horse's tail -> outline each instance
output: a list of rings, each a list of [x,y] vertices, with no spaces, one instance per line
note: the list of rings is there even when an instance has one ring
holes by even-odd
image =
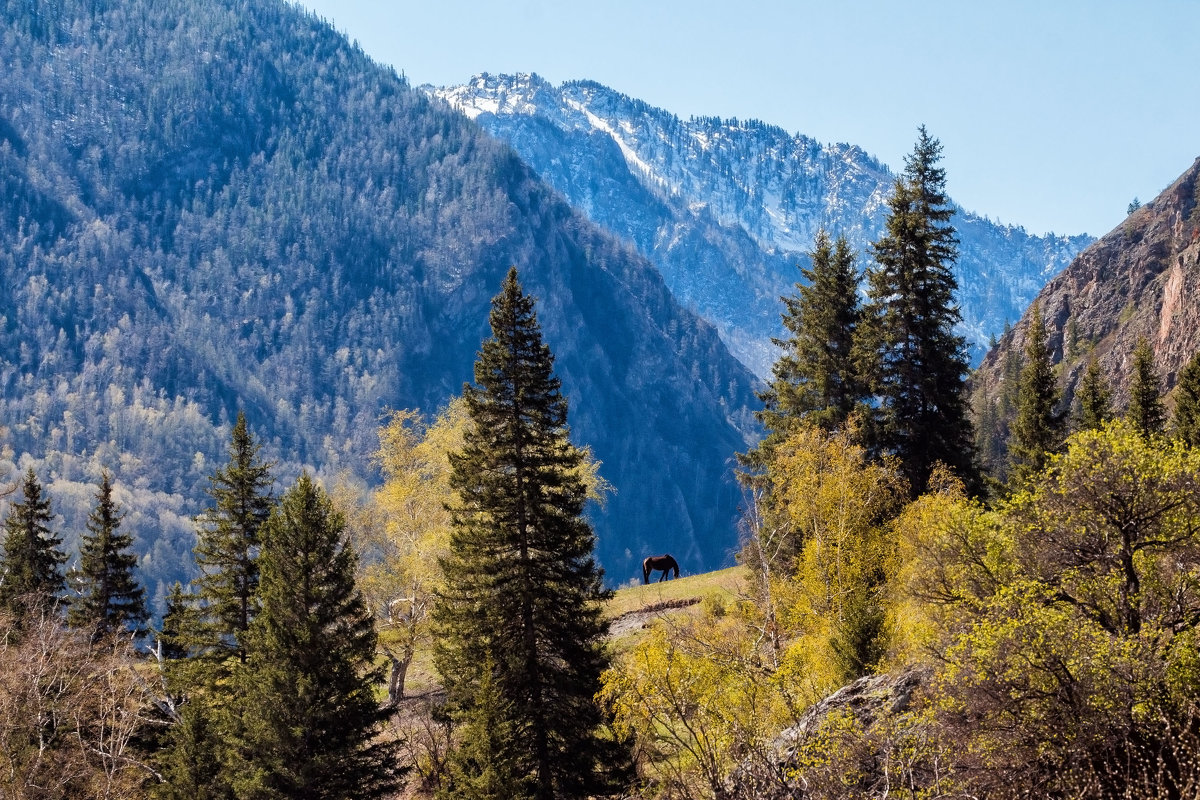
[[[650,558],[648,558],[643,561],[643,572],[644,584],[648,585],[649,581],[649,577],[651,570]]]

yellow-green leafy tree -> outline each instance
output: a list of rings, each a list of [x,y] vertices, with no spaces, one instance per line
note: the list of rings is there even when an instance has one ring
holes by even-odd
[[[761,571],[760,591],[767,599],[766,610],[774,616],[785,651],[782,663],[797,675],[804,675],[820,693],[873,670],[884,653],[884,589],[894,560],[885,523],[898,512],[906,491],[898,471],[889,463],[870,460],[864,448],[855,443],[853,432],[827,432],[810,425],[794,430],[774,448],[766,473],[771,489],[765,517],[779,537],[791,537],[794,542],[780,549],[797,553],[793,563],[776,563],[771,570]],[[751,541],[748,547],[761,549],[770,542]]]
[[[380,646],[391,662],[388,697],[394,702],[403,697],[407,672],[417,650],[429,637],[429,609],[440,575],[438,560],[446,554],[450,527],[448,506],[453,496],[449,481],[450,468],[448,454],[461,448],[463,433],[468,422],[461,399],[452,401],[432,422],[426,423],[417,411],[395,411],[379,431],[380,447],[377,456],[385,481],[374,497],[382,523],[366,527],[372,536],[361,545],[365,552],[360,584],[377,616],[381,634]]]
[[[928,492],[906,506],[890,526],[896,543],[898,567],[889,601],[889,627],[893,634],[889,662],[896,665],[926,661],[938,642],[970,622],[1003,587],[1014,579],[1016,567],[1013,541],[1001,515],[988,509],[979,501],[968,497],[962,482],[945,469],[934,471]]]
[[[1193,797],[1200,785],[1199,671],[1195,645],[1200,610],[1200,457],[1186,447],[1144,437],[1134,424],[1119,420],[1075,435],[1042,474],[995,511],[987,511],[951,491],[920,499],[897,523],[903,564],[898,583],[908,594],[894,605],[912,652],[925,648],[939,655],[931,692],[941,725],[962,738],[957,764],[976,794],[1005,798],[1017,787],[1029,796]]]
[[[795,715],[796,701],[769,662],[754,624],[742,616],[753,609],[743,606],[727,610],[721,605],[706,604],[705,613],[679,621],[659,620],[646,635],[620,657],[604,677],[601,697],[612,709],[618,734],[633,739],[640,777],[658,797],[726,798],[725,783],[738,771],[741,785],[750,780],[768,780],[779,775],[768,755],[770,741]]]

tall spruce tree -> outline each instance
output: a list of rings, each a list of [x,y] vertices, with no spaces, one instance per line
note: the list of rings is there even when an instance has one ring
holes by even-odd
[[[525,795],[525,779],[520,770],[520,760],[509,749],[516,735],[517,716],[513,713],[509,703],[500,693],[496,679],[497,673],[495,659],[488,653],[480,671],[480,679],[473,698],[473,707],[458,734],[461,743],[449,765],[450,775],[438,796],[438,800],[502,800]]]
[[[5,524],[5,535],[0,563],[0,606],[20,619],[31,613],[42,613],[54,606],[65,585],[61,567],[68,558],[59,548],[63,540],[51,532],[50,523],[53,518],[49,498],[45,497],[34,471],[30,468],[22,485],[22,501],[12,503]]]
[[[553,371],[553,356],[542,340],[532,298],[523,293],[515,268],[510,271],[490,313],[492,336],[484,342],[475,366],[475,386],[465,386],[464,397],[472,424],[461,452],[452,456],[452,485],[460,498],[453,508],[450,554],[442,563],[446,586],[435,602],[435,663],[445,682],[451,708],[464,729],[502,732],[508,741],[498,744],[504,756],[481,765],[477,748],[464,743],[456,752],[454,772],[461,778],[447,790],[453,796],[490,797],[488,786],[502,786],[510,798],[579,798],[600,792],[607,768],[616,762],[598,734],[603,714],[594,700],[607,659],[601,604],[609,595],[593,556],[594,534],[582,515],[587,495],[581,472],[583,454],[568,441],[567,404]],[[500,766],[504,773],[483,780],[478,770]]]
[[[209,494],[214,504],[198,518],[198,540],[194,554],[201,574],[195,581],[195,599],[200,604],[209,653],[219,659],[232,652],[244,661],[245,649],[242,640],[257,609],[259,531],[271,512],[272,465],[259,456],[260,446],[249,432],[244,414],[239,412],[231,435],[230,461],[210,478]]]
[[[781,298],[786,307],[781,319],[789,335],[786,339],[773,339],[783,352],[773,366],[773,381],[760,396],[765,406],[758,416],[770,432],[780,435],[801,418],[828,430],[840,429],[865,395],[854,364],[853,341],[859,318],[857,289],[860,277],[853,252],[843,235],[832,242],[825,230],[820,230],[810,257],[812,266],[799,270],[807,283],[795,283],[796,294]]]
[[[155,789],[156,796],[168,800],[235,797],[233,782],[241,773],[228,765],[236,763],[232,743],[242,731],[241,713],[248,702],[234,676],[235,665],[246,663],[248,630],[258,611],[260,532],[273,508],[271,464],[262,460],[243,413],[239,413],[232,431],[229,461],[210,478],[209,494],[214,504],[197,518],[198,541],[194,552],[201,575],[192,582],[192,592],[175,594],[170,635],[163,638],[163,648],[184,656],[164,662],[168,691],[184,700],[155,760],[165,781]]]
[[[87,531],[80,544],[80,565],[68,575],[68,581],[77,596],[71,598],[68,611],[68,624],[76,628],[91,630],[97,638],[116,633],[128,631],[140,636],[145,633],[144,623],[148,620],[145,591],[134,575],[138,557],[132,551],[133,537],[119,528],[123,516],[113,498],[111,476],[104,470],[96,497],[96,505],[88,518]]]
[[[1018,483],[1023,482],[1042,471],[1050,455],[1058,451],[1065,440],[1065,414],[1058,407],[1061,396],[1053,370],[1047,336],[1039,306],[1036,302],[1032,308],[1025,351],[1025,363],[1021,373],[1017,402],[1017,413],[1012,428],[1009,449],[1010,477]]]
[[[165,608],[160,629],[156,633],[161,658],[168,660],[177,660],[185,658],[189,655],[189,648],[185,637],[188,631],[196,629],[195,623],[189,619],[194,613],[195,605],[186,593],[182,584],[176,580],[168,590],[165,600]]]
[[[1106,384],[1099,368],[1098,362],[1094,359],[1089,362],[1088,367],[1080,381],[1077,391],[1078,409],[1075,429],[1082,431],[1099,429],[1112,417],[1111,402],[1111,391]]]
[[[1130,381],[1130,402],[1126,416],[1143,436],[1148,438],[1163,433],[1165,429],[1166,413],[1162,399],[1159,381],[1155,371],[1154,356],[1149,344],[1144,338],[1139,338],[1133,354],[1133,371]]]
[[[297,800],[390,797],[397,786],[393,745],[379,736],[384,713],[375,697],[375,686],[383,681],[382,669],[374,662],[376,641],[373,619],[355,583],[356,556],[347,541],[344,521],[325,493],[305,473],[285,495],[262,530],[259,592],[260,608],[247,635],[247,661],[234,672],[243,701],[233,747],[231,783],[236,797],[293,798]]]
[[[981,486],[965,396],[965,380],[968,370],[964,339],[953,332],[961,317],[954,298],[958,286],[952,270],[957,257],[957,238],[949,221],[955,212],[945,192],[945,170],[938,166],[942,147],[923,127],[890,199],[886,234],[873,245],[875,265],[867,270],[869,288],[857,345],[860,367],[877,401],[874,423],[866,435],[875,452],[897,456],[914,496],[923,492],[935,463],[943,462],[976,492]]]
[[[1197,352],[1188,362],[1181,371],[1177,380],[1173,424],[1173,435],[1190,447],[1200,447],[1200,352]]]

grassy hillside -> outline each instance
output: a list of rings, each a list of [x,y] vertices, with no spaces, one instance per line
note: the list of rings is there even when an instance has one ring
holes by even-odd
[[[665,603],[692,599],[701,600],[706,596],[715,595],[727,601],[736,597],[746,584],[745,568],[739,566],[650,584],[631,583],[618,590],[608,606],[609,617],[614,620],[626,614],[651,611]]]
[[[612,628],[612,643],[618,651],[637,638],[645,627],[657,619],[695,613],[707,597],[714,597],[728,604],[744,593],[747,583],[745,569],[739,566],[646,585],[629,583],[618,590],[606,609]],[[427,647],[417,652],[407,676],[406,691],[407,696],[418,696],[440,688],[439,677],[434,669],[431,650]]]

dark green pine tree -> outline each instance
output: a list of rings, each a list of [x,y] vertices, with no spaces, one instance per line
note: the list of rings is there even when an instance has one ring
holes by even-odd
[[[222,761],[222,753],[228,751],[227,737],[215,722],[224,712],[224,705],[212,706],[213,701],[230,694],[228,689],[214,697],[213,680],[205,669],[212,666],[192,657],[202,650],[208,640],[198,634],[202,629],[199,606],[178,580],[168,591],[161,629],[157,632],[156,653],[166,686],[167,695],[157,709],[164,725],[143,744],[161,780],[151,788],[150,796],[163,800],[231,800],[232,792]]]
[[[0,563],[0,608],[8,611],[19,619],[31,613],[44,613],[55,605],[65,585],[61,567],[67,557],[59,548],[63,540],[53,534],[49,526],[53,516],[49,502],[31,467],[22,485],[23,497],[21,501],[12,503],[5,524],[5,535]]]
[[[435,663],[444,680],[453,713],[467,731],[487,727],[508,736],[502,747],[504,771],[492,785],[514,787],[511,798],[580,798],[603,792],[612,766],[623,762],[597,735],[604,717],[594,698],[608,662],[601,605],[609,596],[593,556],[594,534],[582,515],[588,495],[580,471],[582,453],[568,441],[567,404],[553,371],[553,356],[542,340],[532,298],[523,294],[515,268],[510,271],[489,315],[493,335],[483,343],[475,368],[475,386],[466,386],[463,393],[472,423],[461,452],[452,456],[452,484],[460,498],[452,510],[451,550],[442,563],[446,586],[435,602]],[[447,788],[451,796],[489,797],[477,774]],[[463,741],[454,757],[456,773],[471,776],[478,749]],[[487,700],[487,692],[496,692],[503,703]],[[485,667],[491,657],[496,668],[489,674]]]
[[[383,681],[382,669],[375,663],[376,637],[373,618],[355,584],[356,557],[347,540],[344,521],[325,493],[305,473],[284,496],[262,531],[259,596],[260,608],[247,636],[247,661],[236,670],[240,718],[233,741],[230,775],[235,797],[329,800],[389,797],[396,788],[395,747],[378,736],[385,714],[376,699],[375,687]]]
[[[1039,306],[1035,303],[1032,308],[1025,351],[1025,363],[1020,376],[1016,417],[1012,425],[1009,449],[1010,480],[1021,483],[1041,473],[1051,455],[1060,449],[1065,439],[1065,413],[1058,408],[1061,396],[1053,370],[1047,336]]]
[[[1176,386],[1176,394],[1173,424],[1173,435],[1190,447],[1200,447],[1200,352],[1197,352],[1188,362],[1180,372]]]
[[[449,766],[450,774],[437,796],[439,800],[502,800],[523,795],[523,777],[518,770],[518,761],[508,749],[516,733],[517,716],[498,689],[496,663],[489,652],[481,668],[479,683],[475,693],[473,710],[458,733],[461,744]]]
[[[232,431],[229,461],[210,478],[209,494],[214,504],[198,518],[195,556],[201,575],[192,582],[193,592],[180,592],[170,621],[171,635],[162,639],[163,648],[185,656],[163,662],[168,691],[183,701],[155,759],[165,781],[154,790],[159,798],[179,800],[196,797],[231,799],[236,771],[228,768],[234,757],[230,744],[241,731],[240,713],[247,703],[233,677],[234,666],[247,658],[246,636],[259,607],[259,534],[273,507],[271,464],[263,461],[243,414],[239,413]]]
[[[1127,417],[1141,434],[1147,438],[1164,433],[1165,428],[1166,413],[1161,394],[1161,389],[1155,370],[1154,357],[1148,342],[1140,337],[1133,353],[1133,372],[1130,382],[1130,401],[1127,413]]]
[[[773,379],[767,390],[760,395],[765,407],[758,416],[770,433],[763,446],[787,432],[795,423],[803,419],[829,430],[840,429],[865,396],[854,365],[853,341],[859,318],[857,289],[860,277],[853,252],[843,236],[832,243],[826,231],[820,230],[810,257],[812,266],[800,268],[806,283],[795,283],[796,294],[781,298],[786,307],[781,319],[789,335],[786,339],[773,339],[783,352],[773,366]]]
[[[864,437],[876,453],[897,455],[914,497],[923,492],[935,463],[946,463],[974,492],[982,488],[964,391],[968,366],[964,339],[953,332],[961,317],[954,298],[958,286],[952,270],[957,257],[957,238],[949,222],[954,212],[945,193],[945,172],[939,165],[942,146],[921,127],[915,148],[890,198],[886,234],[873,245],[875,265],[867,270],[869,288],[857,345],[860,369],[876,399],[876,414]]]
[[[144,635],[148,616],[145,591],[134,575],[138,557],[132,552],[133,538],[120,530],[122,515],[113,498],[111,477],[107,471],[103,472],[96,498],[96,506],[88,518],[87,531],[80,544],[80,564],[68,574],[68,582],[77,595],[71,598],[68,610],[68,624],[75,628],[91,630],[97,639],[115,633],[131,632],[138,636]]]
[[[1099,429],[1112,418],[1111,401],[1111,393],[1102,376],[1097,362],[1093,358],[1081,379],[1076,394],[1078,402],[1078,409],[1076,421],[1076,429],[1082,431]]]
[[[195,604],[186,592],[180,582],[176,581],[169,589],[165,599],[166,606],[161,625],[156,637],[159,644],[159,654],[161,658],[171,661],[185,658],[192,652],[186,637],[188,633],[198,628],[192,618],[195,612]]]
[[[219,660],[232,652],[244,661],[245,649],[241,641],[257,609],[259,531],[273,507],[271,464],[263,461],[259,454],[260,446],[249,432],[244,414],[239,412],[232,434],[229,463],[210,478],[209,494],[214,504],[198,518],[198,541],[194,553],[201,575],[194,582],[196,599],[202,611],[208,654]]]

